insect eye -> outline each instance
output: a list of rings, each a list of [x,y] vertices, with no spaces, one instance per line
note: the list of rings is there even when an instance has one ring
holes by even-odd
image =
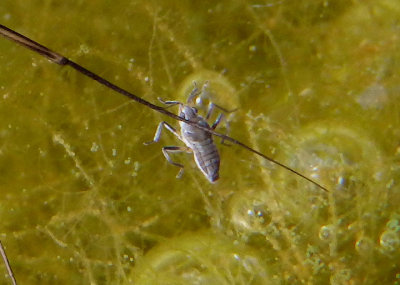
[[[197,114],[198,113],[198,109],[194,107],[192,107],[192,110],[195,111],[193,112]]]

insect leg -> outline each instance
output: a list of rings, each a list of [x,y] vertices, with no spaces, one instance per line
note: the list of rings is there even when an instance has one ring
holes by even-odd
[[[236,108],[232,110],[228,110],[214,103],[210,103],[208,107],[207,113],[206,116],[206,120],[208,120],[212,114],[215,108],[217,108],[226,113],[230,113],[234,112],[239,108]]]
[[[208,109],[207,116],[206,114],[206,119],[207,121],[210,117],[213,111],[217,108],[223,111],[223,112],[230,113],[235,111],[238,109],[231,110],[231,111],[224,108],[216,104],[212,103],[210,103]],[[211,129],[214,131],[224,117],[223,113],[220,113],[215,122],[212,124]],[[221,144],[223,144],[229,146],[230,146],[229,144],[225,143],[225,139],[223,137],[221,140]],[[227,129],[229,129],[229,127],[228,122],[227,123]]]
[[[157,99],[162,103],[166,105],[172,105],[170,106],[174,105],[176,105],[183,104],[181,102],[177,101],[166,101],[159,97]]]
[[[180,168],[180,169],[176,177],[176,178],[180,179],[184,171],[184,167],[182,164],[174,162],[169,155],[169,153],[187,152],[191,152],[191,150],[190,149],[186,147],[172,146],[166,146],[162,148],[162,151],[167,161],[171,164]]]
[[[212,129],[214,130],[219,124],[223,118],[224,116],[221,112],[218,117],[214,123],[212,124],[211,129]]]
[[[170,125],[167,122],[163,121],[158,126],[156,132],[152,141],[146,142],[143,144],[147,145],[158,142],[160,140],[162,128],[164,127],[171,132],[176,136],[178,137],[178,139],[182,140],[181,137],[177,131]]]
[[[229,111],[213,103],[212,102],[209,106],[209,110],[207,114],[206,119],[208,119],[209,118],[211,113],[215,107],[220,109],[224,111],[225,112],[232,112],[236,111],[236,109],[231,111]],[[211,129],[213,130],[217,129],[216,128],[224,117],[223,113],[220,113],[215,122],[211,125]],[[228,146],[232,146],[231,145],[226,143],[224,138],[221,139],[221,144]],[[229,132],[229,121],[226,122],[226,127]]]
[[[198,87],[197,86],[197,82],[195,81],[193,81],[194,88],[193,89],[189,95],[187,100],[187,104],[190,104],[193,100],[199,93]]]

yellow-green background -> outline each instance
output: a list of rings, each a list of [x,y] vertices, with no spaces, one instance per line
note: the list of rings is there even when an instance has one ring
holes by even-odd
[[[0,22],[78,62],[115,83],[152,102],[158,98],[184,100],[194,81],[210,80],[210,91],[217,104],[238,110],[230,116],[229,128],[222,126],[221,130],[309,176],[331,189],[327,193],[235,146],[225,147],[217,141],[221,154],[221,180],[212,186],[201,174],[190,155],[180,154],[174,158],[187,166],[182,180],[175,179],[177,169],[166,162],[160,150],[162,145],[180,145],[173,136],[165,133],[159,145],[143,146],[152,138],[158,122],[169,119],[100,86],[69,68],[62,68],[4,38],[0,40],[0,236],[20,284],[374,284],[400,284],[399,141],[400,4],[397,0],[366,1],[324,0],[288,1],[109,1],[1,0]],[[2,265],[1,284],[11,284]]]

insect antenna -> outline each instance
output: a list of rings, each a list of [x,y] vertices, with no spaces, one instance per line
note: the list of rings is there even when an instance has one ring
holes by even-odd
[[[13,41],[47,58],[53,62],[63,66],[69,66],[84,75],[113,90],[118,93],[131,99],[147,107],[172,118],[196,127],[232,143],[238,145],[259,156],[273,163],[278,165],[308,181],[324,191],[329,192],[327,188],[323,186],[297,171],[269,157],[258,151],[235,139],[229,136],[219,133],[208,127],[203,126],[191,121],[185,119],[167,110],[164,107],[158,106],[116,85],[64,56],[55,52],[23,35],[16,32],[0,24],[0,34],[8,39]],[[197,94],[198,90],[194,90],[192,94],[188,97],[193,97]]]

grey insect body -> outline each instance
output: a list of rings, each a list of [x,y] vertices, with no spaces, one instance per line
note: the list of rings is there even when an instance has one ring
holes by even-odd
[[[195,161],[198,167],[210,182],[215,182],[219,177],[220,157],[216,146],[213,141],[212,135],[200,129],[182,122],[180,122],[182,140],[186,146],[192,150],[194,155]],[[205,119],[198,115],[196,109],[181,104],[180,109],[180,115],[186,119],[197,123],[206,127],[210,128],[209,124],[207,123]]]
[[[183,152],[193,153],[195,161],[198,167],[209,181],[212,183],[219,179],[220,156],[217,148],[213,140],[212,134],[204,130],[180,121],[180,133],[175,130],[172,126],[165,122],[160,123],[155,134],[153,141],[144,144],[150,144],[159,141],[161,134],[162,127],[164,127],[175,135],[179,139],[185,143],[186,147],[172,146],[166,146],[161,149],[168,162],[180,168],[180,170],[177,176],[178,178],[182,176],[184,167],[183,165],[172,161],[169,155],[170,153]],[[164,101],[159,98],[162,103],[168,105],[179,105],[179,115],[180,117],[209,129],[214,130],[220,122],[222,118],[222,113],[217,119],[211,127],[207,122],[207,120],[210,116],[214,108],[214,107],[220,107],[214,104],[210,104],[206,119],[199,115],[197,109],[191,106],[193,99],[197,94],[198,90],[195,83],[195,86],[188,99],[186,104],[176,101]]]

